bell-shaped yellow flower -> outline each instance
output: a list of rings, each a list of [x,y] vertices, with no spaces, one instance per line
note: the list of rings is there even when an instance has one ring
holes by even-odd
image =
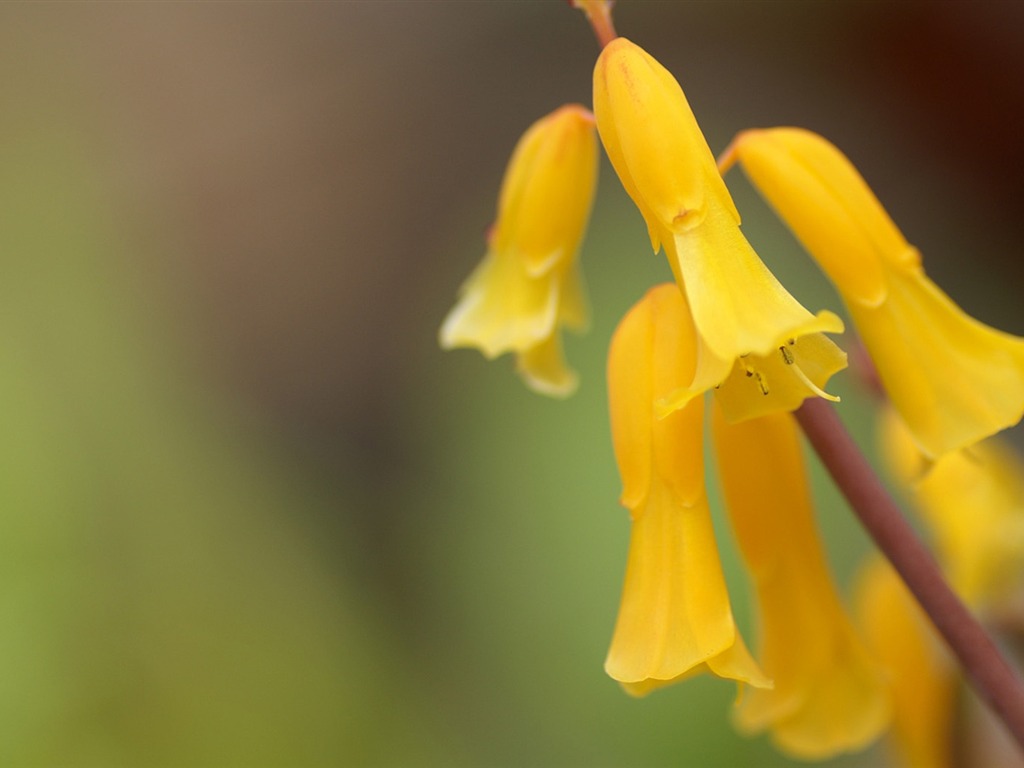
[[[692,397],[719,384],[729,376],[740,357],[779,355],[794,340],[820,332],[838,333],[844,329],[840,318],[826,311],[813,316],[791,296],[766,267],[740,232],[740,217],[720,175],[711,152],[676,79],[652,57],[630,41],[620,37],[604,47],[594,71],[594,110],[602,143],[623,185],[644,217],[654,251],[663,246],[676,279],[691,308],[699,344],[698,365],[692,378],[663,402],[663,412],[681,407]],[[783,371],[793,387],[804,383],[791,362]],[[823,394],[807,386],[800,398]],[[752,394],[763,388],[755,383],[750,390]]]
[[[918,251],[909,245],[855,168],[837,148],[816,134],[795,127],[741,132],[723,158],[723,171],[738,159],[750,179],[785,221],[837,287],[876,366],[885,389],[924,451],[932,458],[973,443],[1018,422],[1024,412],[1024,340],[996,330],[969,317],[924,274]]]
[[[956,670],[930,623],[888,562],[876,557],[866,562],[859,575],[857,589],[857,613],[869,646],[885,668],[892,708],[891,746],[905,768],[950,768],[953,764],[954,745],[952,728],[957,682]]]
[[[881,668],[866,651],[846,613],[830,575],[815,524],[796,423],[788,413],[777,413],[730,426],[717,407],[713,423],[716,453],[726,504],[738,545],[754,583],[760,619],[759,661],[775,684],[772,690],[754,690],[744,695],[733,715],[738,729],[752,734],[770,729],[774,743],[785,753],[804,759],[821,759],[842,752],[860,749],[878,736],[889,722],[889,704]]]
[[[699,398],[661,420],[656,416],[655,400],[691,379],[696,363],[696,339],[686,303],[674,284],[654,287],[623,319],[613,337],[608,360],[608,381],[613,442],[623,484],[622,504],[631,511],[632,527],[626,575],[619,614],[605,666],[607,673],[633,695],[642,695],[655,688],[704,671],[757,686],[770,684],[751,658],[735,626],[712,525],[704,483],[703,442],[703,401]]]
[[[745,355],[737,359],[729,376],[714,389],[715,398],[728,421],[737,422],[771,413],[788,412],[796,409],[808,396],[818,396],[837,401],[823,389],[833,374],[845,368],[847,363],[847,355],[824,334],[816,333],[790,340],[768,355]],[[671,398],[660,410],[667,411],[671,408]]]
[[[890,408],[881,415],[879,434],[882,455],[895,478],[908,492],[915,507],[934,537],[940,559],[952,585],[965,602],[978,607],[997,601],[1022,584],[1024,569],[1024,461],[1009,444],[997,437],[990,438],[967,449],[951,452],[932,462],[923,456],[901,418]]]
[[[566,396],[576,390],[577,375],[566,366],[561,347],[560,328],[585,329],[589,313],[577,256],[592,205],[597,175],[597,142],[592,114],[579,105],[566,105],[533,124],[518,142],[505,174],[499,199],[497,220],[490,234],[487,255],[461,288],[461,298],[444,321],[439,335],[442,348],[476,347],[489,359],[510,351],[517,354],[517,370],[531,389],[553,396]]]

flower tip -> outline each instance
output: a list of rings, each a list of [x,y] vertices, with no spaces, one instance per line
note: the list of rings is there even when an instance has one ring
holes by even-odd
[[[680,388],[666,396],[658,399],[655,403],[655,415],[658,420],[662,420],[683,408],[688,404],[696,397],[703,393],[686,388]]]
[[[627,38],[620,36],[609,43],[602,52],[602,56],[610,55],[621,48],[630,48],[638,50],[640,47]]]
[[[577,119],[591,125],[595,122],[594,117],[590,110],[581,104],[577,103],[568,103],[559,107],[549,114],[548,119],[555,121],[563,118],[570,119]]]
[[[517,358],[517,371],[524,382],[534,392],[558,399],[564,399],[574,394],[578,386],[578,375],[565,363],[560,337],[556,335],[552,335],[529,348],[518,353]]]
[[[503,339],[495,337],[486,331],[486,324],[480,323],[474,313],[478,307],[476,303],[461,301],[447,315],[438,333],[438,339],[441,349],[447,351],[459,348],[476,347],[487,360],[492,360],[507,351],[503,345]]]
[[[570,398],[578,390],[578,376],[573,372],[569,371],[565,377],[559,380],[551,380],[535,376],[521,370],[520,374],[527,387],[536,393],[561,400]]]
[[[817,323],[814,329],[821,333],[838,334],[843,334],[845,331],[845,323],[838,315],[828,310],[820,310],[815,317]]]
[[[717,163],[720,173],[723,175],[729,171],[740,159],[741,148],[744,143],[757,137],[765,133],[765,129],[747,129],[738,133],[717,159]]]
[[[596,67],[599,72],[605,69],[611,64],[613,58],[620,59],[625,56],[636,55],[643,52],[641,48],[627,38],[619,36],[612,40],[606,45],[603,48],[597,62]]]
[[[459,332],[460,318],[461,313],[456,311],[457,307],[452,309],[445,318],[438,332],[438,342],[441,349],[447,351],[457,348],[463,344],[466,340],[460,338]]]
[[[637,699],[646,697],[655,687],[644,683],[629,683],[619,682],[618,684],[622,690],[630,696]]]

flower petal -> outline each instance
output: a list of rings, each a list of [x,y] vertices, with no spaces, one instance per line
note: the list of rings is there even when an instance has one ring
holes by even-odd
[[[492,245],[496,250],[514,254],[523,264],[530,275],[535,277],[547,273],[556,265],[574,259],[588,221],[596,187],[597,165],[597,141],[592,113],[578,105],[565,105],[533,124],[518,143],[509,164],[500,192],[497,222]]]
[[[622,503],[638,515],[651,487],[658,482],[673,490],[682,505],[691,505],[704,494],[703,454],[701,444],[703,407],[681,412],[671,418],[657,419],[654,404],[660,397],[673,391],[692,377],[695,363],[695,335],[685,300],[674,284],[663,284],[653,288],[626,315],[615,332],[610,347],[608,365],[608,386],[613,444],[623,483]]]
[[[931,458],[968,446],[1019,422],[1024,411],[1024,339],[998,331],[969,317],[918,268],[906,270],[887,269],[888,299],[876,309],[848,303],[852,318],[873,361],[888,396],[911,429],[921,449]]]
[[[476,347],[489,359],[510,351],[525,351],[554,333],[558,312],[559,282],[546,277],[531,278],[518,260],[500,252],[490,251],[463,286],[461,299],[446,317],[440,332],[440,343],[443,348]]]
[[[604,669],[636,696],[704,670],[754,685],[771,684],[744,649],[734,649],[738,637],[722,572],[706,497],[701,497],[692,507],[681,506],[665,487],[657,483],[643,509],[634,517],[625,582],[616,627]]]
[[[724,154],[721,165],[724,173],[737,159],[754,185],[783,218],[833,282],[842,287],[845,296],[867,306],[876,306],[885,299],[887,290],[882,265],[883,258],[899,258],[911,248],[849,161],[816,134],[796,128],[767,129],[741,132]]]
[[[567,397],[575,392],[578,385],[578,378],[575,372],[566,365],[562,349],[561,338],[556,333],[528,350],[518,353],[517,358],[517,371],[531,389],[537,392],[554,397]]]

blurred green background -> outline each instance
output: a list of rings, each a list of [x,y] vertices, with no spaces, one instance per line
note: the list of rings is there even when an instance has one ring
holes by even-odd
[[[703,678],[633,701],[601,671],[618,602],[628,534],[608,433],[602,366],[609,336],[620,316],[653,283],[671,276],[606,162],[583,259],[593,299],[594,327],[566,345],[584,384],[572,400],[554,403],[525,391],[507,359],[489,365],[475,352],[441,353],[435,335],[461,281],[480,257],[508,153],[527,125],[566,101],[587,103],[596,45],[580,14],[560,2],[9,4],[0,7],[0,688],[0,765],[18,766],[784,766],[765,738],[742,740],[727,725],[731,685]],[[1010,3],[623,3],[617,9],[618,28],[677,73],[716,152],[741,128],[795,123],[826,134],[849,153],[926,259],[931,275],[974,315],[1020,335],[1022,141],[1024,6]],[[839,308],[835,295],[738,174],[731,179],[751,242],[809,308]],[[868,545],[839,500],[817,479],[834,570],[844,586]],[[720,537],[737,614],[751,639],[744,578],[721,518]],[[839,377],[847,420],[869,442],[870,415],[848,376]],[[878,750],[833,765],[876,765]]]

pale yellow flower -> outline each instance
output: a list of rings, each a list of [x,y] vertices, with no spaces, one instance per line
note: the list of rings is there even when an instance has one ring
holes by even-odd
[[[766,675],[774,680],[774,689],[746,692],[733,715],[738,729],[751,734],[769,730],[777,747],[800,759],[821,759],[846,751],[859,750],[880,735],[889,722],[889,701],[881,669],[855,632],[831,578],[815,523],[797,427],[791,414],[777,413],[730,426],[717,407],[713,423],[717,459],[726,505],[739,548],[754,584],[760,624],[758,658]]]
[[[891,745],[905,768],[950,768],[953,763],[953,735],[952,730],[957,681],[956,671],[927,618],[890,565],[878,556],[865,563],[858,578],[857,597],[859,622],[863,628],[870,647],[883,664],[888,674],[888,689],[893,711]]]
[[[829,311],[812,315],[791,296],[766,267],[740,232],[740,217],[720,175],[711,152],[677,81],[655,59],[630,41],[620,37],[605,46],[594,70],[594,109],[601,140],[621,182],[644,217],[654,251],[664,248],[674,274],[692,312],[699,344],[698,365],[691,380],[682,382],[676,393],[664,393],[663,413],[682,406],[692,397],[725,381],[742,357],[745,369],[755,369],[746,391],[751,401],[776,388],[792,393],[781,407],[794,408],[807,396],[825,396],[818,385],[802,373],[802,363],[789,358],[771,379],[764,370],[754,368],[757,357],[784,356],[795,342],[804,357],[818,354],[822,361],[807,363],[819,371],[841,369],[846,358],[826,339],[803,345],[802,340],[820,332],[841,333],[842,321]],[[752,408],[739,408],[730,418],[748,418],[755,415]]]
[[[591,209],[597,176],[597,145],[593,116],[581,106],[568,104],[533,124],[520,140],[509,163],[500,194],[497,219],[489,237],[487,255],[462,287],[460,300],[445,319],[440,332],[441,347],[476,347],[489,359],[510,351],[517,354],[517,369],[530,388],[555,397],[571,394],[577,386],[577,376],[565,363],[561,346],[560,328],[583,329],[587,326],[589,313],[577,255]]]
[[[696,364],[696,338],[685,300],[673,284],[653,288],[623,319],[612,339],[608,364],[608,384],[613,442],[623,484],[622,502],[631,512],[632,526],[627,567],[619,615],[604,669],[630,693],[641,696],[652,689],[704,671],[757,686],[770,684],[749,654],[735,626],[712,525],[704,483],[703,440],[703,400],[699,398],[661,420],[654,411],[657,398],[691,380]]]
[[[1024,412],[1024,340],[996,330],[968,316],[925,275],[918,251],[909,245],[857,171],[837,148],[816,134],[795,127],[741,132],[723,159],[723,170],[738,160],[753,183],[786,222],[839,290],[892,402],[908,424],[922,450],[931,458],[967,446],[1018,422]]]

